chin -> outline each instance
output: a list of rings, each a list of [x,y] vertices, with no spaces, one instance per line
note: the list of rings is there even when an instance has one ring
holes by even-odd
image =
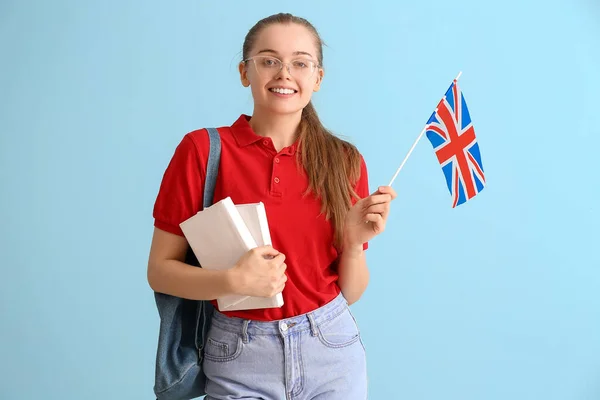
[[[301,112],[304,107],[297,105],[270,105],[266,108],[270,113],[280,115],[286,115],[295,114],[299,112]]]

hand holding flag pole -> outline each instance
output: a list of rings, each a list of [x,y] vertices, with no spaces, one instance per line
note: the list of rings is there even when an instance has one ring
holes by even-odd
[[[412,146],[402,162],[391,180],[388,186],[391,186],[401,170],[413,151],[420,140],[426,131],[428,126],[428,124],[425,125],[425,126],[418,136],[416,140]],[[462,71],[460,71],[454,81],[458,81],[462,73]],[[437,113],[438,108],[437,107],[434,111],[434,115],[436,111]]]

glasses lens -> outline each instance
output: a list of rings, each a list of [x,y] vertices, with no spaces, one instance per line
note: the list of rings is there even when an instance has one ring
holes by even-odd
[[[316,67],[315,63],[308,59],[297,59],[290,62],[290,68],[291,74],[295,77],[299,79],[306,79],[311,77]]]
[[[275,58],[266,56],[256,56],[252,58],[252,59],[259,75],[264,78],[271,78],[281,70],[281,61]]]

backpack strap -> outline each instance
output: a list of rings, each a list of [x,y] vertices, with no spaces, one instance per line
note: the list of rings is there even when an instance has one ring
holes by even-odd
[[[220,161],[221,145],[220,136],[216,128],[207,128],[210,143],[209,150],[204,189],[203,204],[203,208],[207,208],[212,205]]]
[[[207,128],[209,139],[209,151],[207,165],[205,175],[205,179],[203,201],[203,208],[207,208],[212,205],[220,162],[221,148],[221,142],[219,132],[214,128]],[[195,340],[199,358],[200,364],[203,359],[203,351],[212,315],[214,308],[209,301],[199,301],[196,313],[196,321]],[[193,254],[190,247],[189,253]],[[196,263],[197,259],[193,256]]]

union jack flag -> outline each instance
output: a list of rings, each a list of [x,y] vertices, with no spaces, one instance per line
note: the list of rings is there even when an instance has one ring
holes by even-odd
[[[467,201],[476,195],[484,188],[485,180],[479,147],[475,135],[467,105],[455,79],[431,116],[426,125],[426,134],[433,147],[446,179],[447,185],[453,199],[453,208]]]

